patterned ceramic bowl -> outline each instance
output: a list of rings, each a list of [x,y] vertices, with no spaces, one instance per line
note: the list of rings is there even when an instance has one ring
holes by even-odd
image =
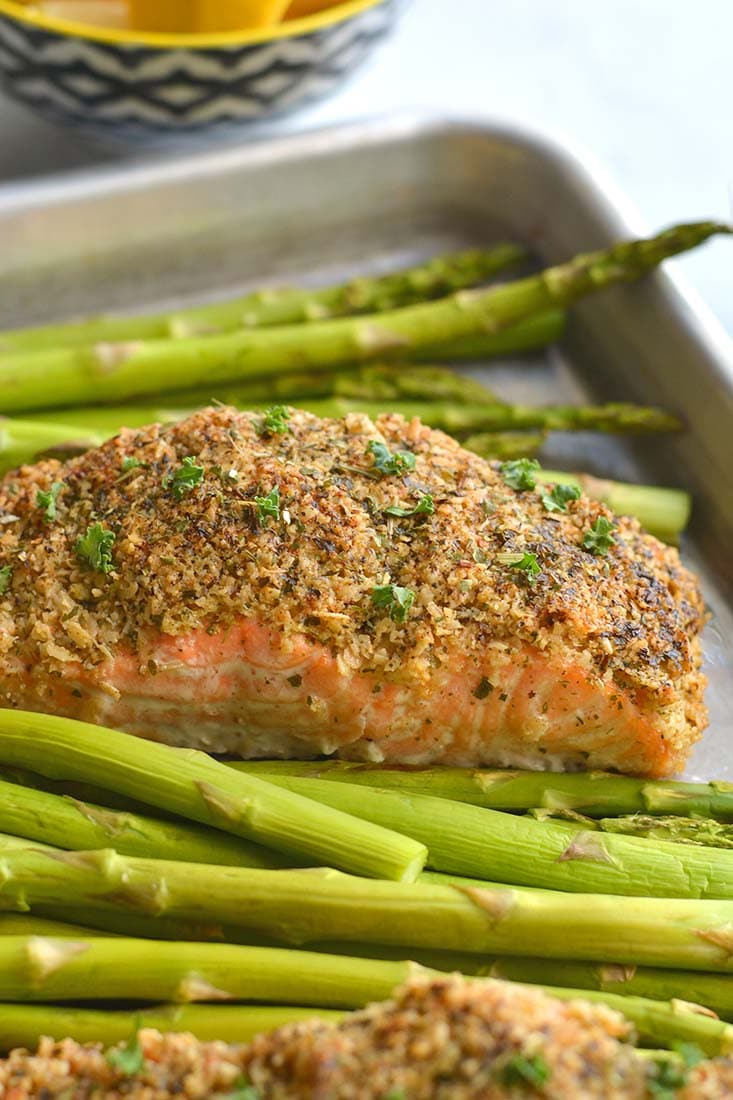
[[[350,0],[317,14],[266,29],[203,35],[176,36],[90,27],[35,13],[16,0],[0,0],[0,82],[7,93],[53,120],[72,123],[98,135],[131,142],[155,142],[172,136],[180,138],[213,130],[217,132],[287,112],[332,92],[389,32],[405,0]]]

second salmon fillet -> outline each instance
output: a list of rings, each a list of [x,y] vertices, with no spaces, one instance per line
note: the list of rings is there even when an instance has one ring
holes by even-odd
[[[395,763],[614,769],[624,773],[663,777],[678,770],[706,724],[699,645],[705,610],[695,578],[681,565],[677,552],[587,498],[548,503],[548,488],[529,488],[531,472],[484,462],[439,432],[395,416],[324,421],[302,412],[267,417],[220,407],[203,411],[176,425],[124,432],[114,440],[66,463],[50,460],[13,472],[0,481],[0,704],[75,717],[179,745],[249,757],[339,757]]]

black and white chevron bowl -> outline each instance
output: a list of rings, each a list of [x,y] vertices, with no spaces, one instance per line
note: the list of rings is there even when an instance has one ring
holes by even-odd
[[[383,0],[375,6],[315,31],[241,46],[163,48],[155,45],[107,42],[42,28],[0,12],[0,83],[6,93],[53,120],[72,123],[96,134],[126,141],[155,141],[168,136],[193,136],[214,129],[218,132],[288,112],[333,92],[389,33],[406,0]]]

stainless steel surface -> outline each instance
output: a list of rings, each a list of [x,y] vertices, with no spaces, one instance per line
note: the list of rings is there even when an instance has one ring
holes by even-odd
[[[404,119],[340,129],[202,158],[59,179],[30,186],[0,188],[0,328],[73,313],[158,306],[164,302],[231,294],[236,288],[288,281],[325,282],[357,271],[382,270],[447,249],[490,242],[502,235],[527,240],[542,262],[552,262],[642,230],[596,174],[566,152],[533,135],[503,126]],[[563,353],[491,366],[492,385],[508,396],[522,395],[538,402],[598,397],[650,400],[682,412],[689,426],[684,436],[633,444],[593,437],[558,437],[547,450],[546,461],[629,479],[640,478],[689,487],[696,502],[692,534],[683,551],[687,561],[701,573],[713,618],[705,636],[712,728],[695,754],[690,775],[733,777],[733,611],[728,601],[733,593],[733,494],[729,488],[733,451],[733,368],[728,340],[707,312],[668,274],[659,274],[637,287],[607,292],[575,310]]]

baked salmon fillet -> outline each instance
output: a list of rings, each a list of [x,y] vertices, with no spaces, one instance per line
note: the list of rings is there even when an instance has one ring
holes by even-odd
[[[700,639],[705,610],[695,578],[681,565],[677,552],[644,533],[634,519],[613,517],[604,506],[581,497],[553,510],[545,489],[527,487],[527,472],[483,461],[443,434],[397,416],[324,420],[296,410],[267,416],[212,407],[172,426],[126,431],[101,447],[62,463],[51,459],[8,474],[0,483],[0,697],[2,705],[74,717],[174,744],[241,756],[314,758],[322,754],[397,764],[606,769],[662,777],[679,770],[705,725]]]

